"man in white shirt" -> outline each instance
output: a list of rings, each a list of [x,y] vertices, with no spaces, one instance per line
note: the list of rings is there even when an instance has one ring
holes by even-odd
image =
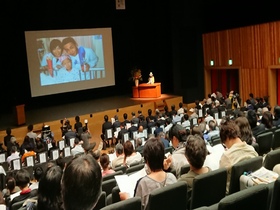
[[[7,157],[6,161],[8,164],[10,168],[10,165],[11,161],[15,159],[20,158],[19,154],[21,154],[17,151],[17,147],[16,146],[12,146],[11,149],[11,155]]]
[[[74,146],[71,150],[72,157],[73,156],[77,155],[75,154],[83,153],[85,152],[84,148],[82,146],[82,141],[78,141],[80,140],[77,138],[75,138],[74,145]]]

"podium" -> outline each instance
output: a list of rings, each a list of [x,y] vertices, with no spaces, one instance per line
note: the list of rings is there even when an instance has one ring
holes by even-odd
[[[139,84],[139,86],[134,86],[133,89],[133,98],[157,98],[161,96],[161,83],[155,83],[153,84]]]
[[[25,118],[25,105],[23,104],[19,105],[18,104],[15,108],[15,112],[16,124],[18,125],[22,125],[26,123]]]

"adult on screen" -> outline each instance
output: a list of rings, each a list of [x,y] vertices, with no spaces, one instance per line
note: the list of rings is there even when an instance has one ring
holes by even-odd
[[[53,77],[55,76],[53,72],[53,70],[58,70],[61,68],[62,68],[61,62],[59,59],[62,54],[63,50],[61,41],[57,39],[53,39],[50,43],[50,52],[45,54],[42,59],[41,64],[41,70],[48,71],[48,74]]]
[[[90,74],[89,69],[93,67],[97,64],[98,60],[98,58],[94,51],[90,48],[79,46],[78,45],[74,38],[70,37],[68,37],[63,39],[62,44],[63,48],[67,54],[71,57],[72,61],[72,66],[81,70],[85,74],[81,73],[82,80],[86,80],[90,79]]]

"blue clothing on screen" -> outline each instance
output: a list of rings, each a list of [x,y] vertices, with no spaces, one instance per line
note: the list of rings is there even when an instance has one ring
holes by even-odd
[[[70,55],[72,62],[72,67],[76,68],[80,70],[82,69],[81,66],[82,64],[86,63],[91,67],[89,68],[93,68],[96,64],[98,60],[98,58],[94,51],[90,48],[88,48],[84,47],[84,52],[85,50],[83,61],[80,61],[80,57],[78,53],[76,56],[72,56]],[[81,72],[81,80],[89,80],[90,78],[90,71],[86,71],[88,72]]]

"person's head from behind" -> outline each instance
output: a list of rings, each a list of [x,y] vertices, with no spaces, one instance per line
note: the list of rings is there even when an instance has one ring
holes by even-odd
[[[78,46],[76,41],[71,37],[66,37],[68,38],[63,39],[62,44],[63,48],[68,55],[75,56],[78,54]]]
[[[128,117],[127,113],[124,113],[123,116],[124,119],[126,120]]]
[[[156,138],[149,138],[146,142],[143,149],[143,155],[145,163],[149,166],[150,170],[154,172],[159,171],[163,169],[164,154],[164,147],[163,143]]]
[[[137,138],[136,141],[136,147],[138,147],[142,145],[142,139],[141,138]]]
[[[41,166],[37,166],[34,170],[34,176],[35,180],[40,181],[41,177],[43,176],[44,172],[43,168]]]
[[[77,114],[77,116],[75,116],[75,120],[76,122],[80,122],[80,118]]]
[[[115,147],[116,154],[117,156],[122,155],[124,151],[123,152],[124,148],[123,145],[120,143],[118,143]]]
[[[249,122],[251,129],[255,128],[257,125],[258,120],[257,115],[255,111],[256,110],[248,110],[247,113],[247,118]]]
[[[33,130],[33,124],[29,124],[27,128],[29,132]]]
[[[224,118],[223,118],[220,124],[220,136],[221,142],[224,144],[228,144],[225,142],[229,142],[227,141],[238,138],[240,135],[240,130],[238,126],[235,122],[236,121],[229,119],[231,118],[226,117]],[[229,148],[227,145],[226,146]]]
[[[38,201],[37,208],[42,210],[47,209],[61,209],[62,202],[61,193],[61,185],[60,185],[63,172],[61,168],[57,165],[53,165],[53,166],[47,168],[46,172],[44,173],[43,174],[41,178],[39,183],[38,194]]]
[[[87,126],[83,126],[82,130],[83,128],[83,132],[87,132],[88,130]]]
[[[276,105],[274,108],[274,119],[276,120],[280,119],[280,106]]]
[[[205,142],[200,136],[196,134],[197,135],[190,135],[186,143],[185,151],[185,155],[187,159],[191,166],[197,169],[203,168],[204,162],[208,153]]]
[[[13,153],[17,152],[17,147],[16,146],[12,146],[11,149],[11,153]]]
[[[273,116],[271,112],[269,111],[267,111],[262,114],[261,123],[262,123],[266,126],[265,127],[269,129],[273,127]]]
[[[16,186],[16,181],[14,177],[12,176],[8,176],[6,180],[6,188],[11,192],[9,193],[13,192]]]
[[[72,70],[72,62],[71,58],[67,55],[62,55],[59,60],[60,60],[61,63],[64,68],[68,71]]]
[[[80,209],[85,210],[89,210],[93,209],[97,202],[101,192],[101,188],[102,178],[100,165],[98,163],[93,157],[93,156],[89,154],[78,156],[72,159],[66,166],[65,170],[64,170],[61,184],[62,188],[62,193],[63,205],[65,210],[75,210]]]
[[[240,132],[240,138],[241,140],[246,142],[246,143],[251,145],[252,143],[253,134],[248,120],[244,115],[243,117],[239,117],[235,119],[235,123],[238,125]]]
[[[174,125],[170,128],[169,133],[168,135],[170,140],[172,141],[172,145],[176,148],[179,144],[181,142],[186,142],[187,138],[187,133],[186,129],[181,126],[182,125],[176,124]]]
[[[16,183],[19,188],[22,189],[26,187],[27,187],[30,182],[30,176],[29,172],[25,169],[21,169],[17,171],[15,177]]]
[[[62,55],[62,45],[61,41],[57,39],[53,39],[50,43],[50,50],[54,57],[58,58],[59,57]]]
[[[203,134],[199,126],[198,125],[194,125],[193,127],[192,125],[191,131],[191,135],[198,135],[202,138],[203,138]]]
[[[107,122],[108,122],[109,118],[108,119],[108,115],[104,115],[104,121]]]
[[[109,155],[105,153],[102,153],[100,157],[100,161],[99,161],[101,166],[103,170],[106,170],[108,167],[110,163]]]
[[[6,129],[6,133],[7,135],[11,135],[11,128],[9,127],[7,128]]]
[[[130,142],[132,141],[126,141],[124,144],[124,151],[125,157],[127,157],[131,156],[134,151],[134,148],[132,143]]]

